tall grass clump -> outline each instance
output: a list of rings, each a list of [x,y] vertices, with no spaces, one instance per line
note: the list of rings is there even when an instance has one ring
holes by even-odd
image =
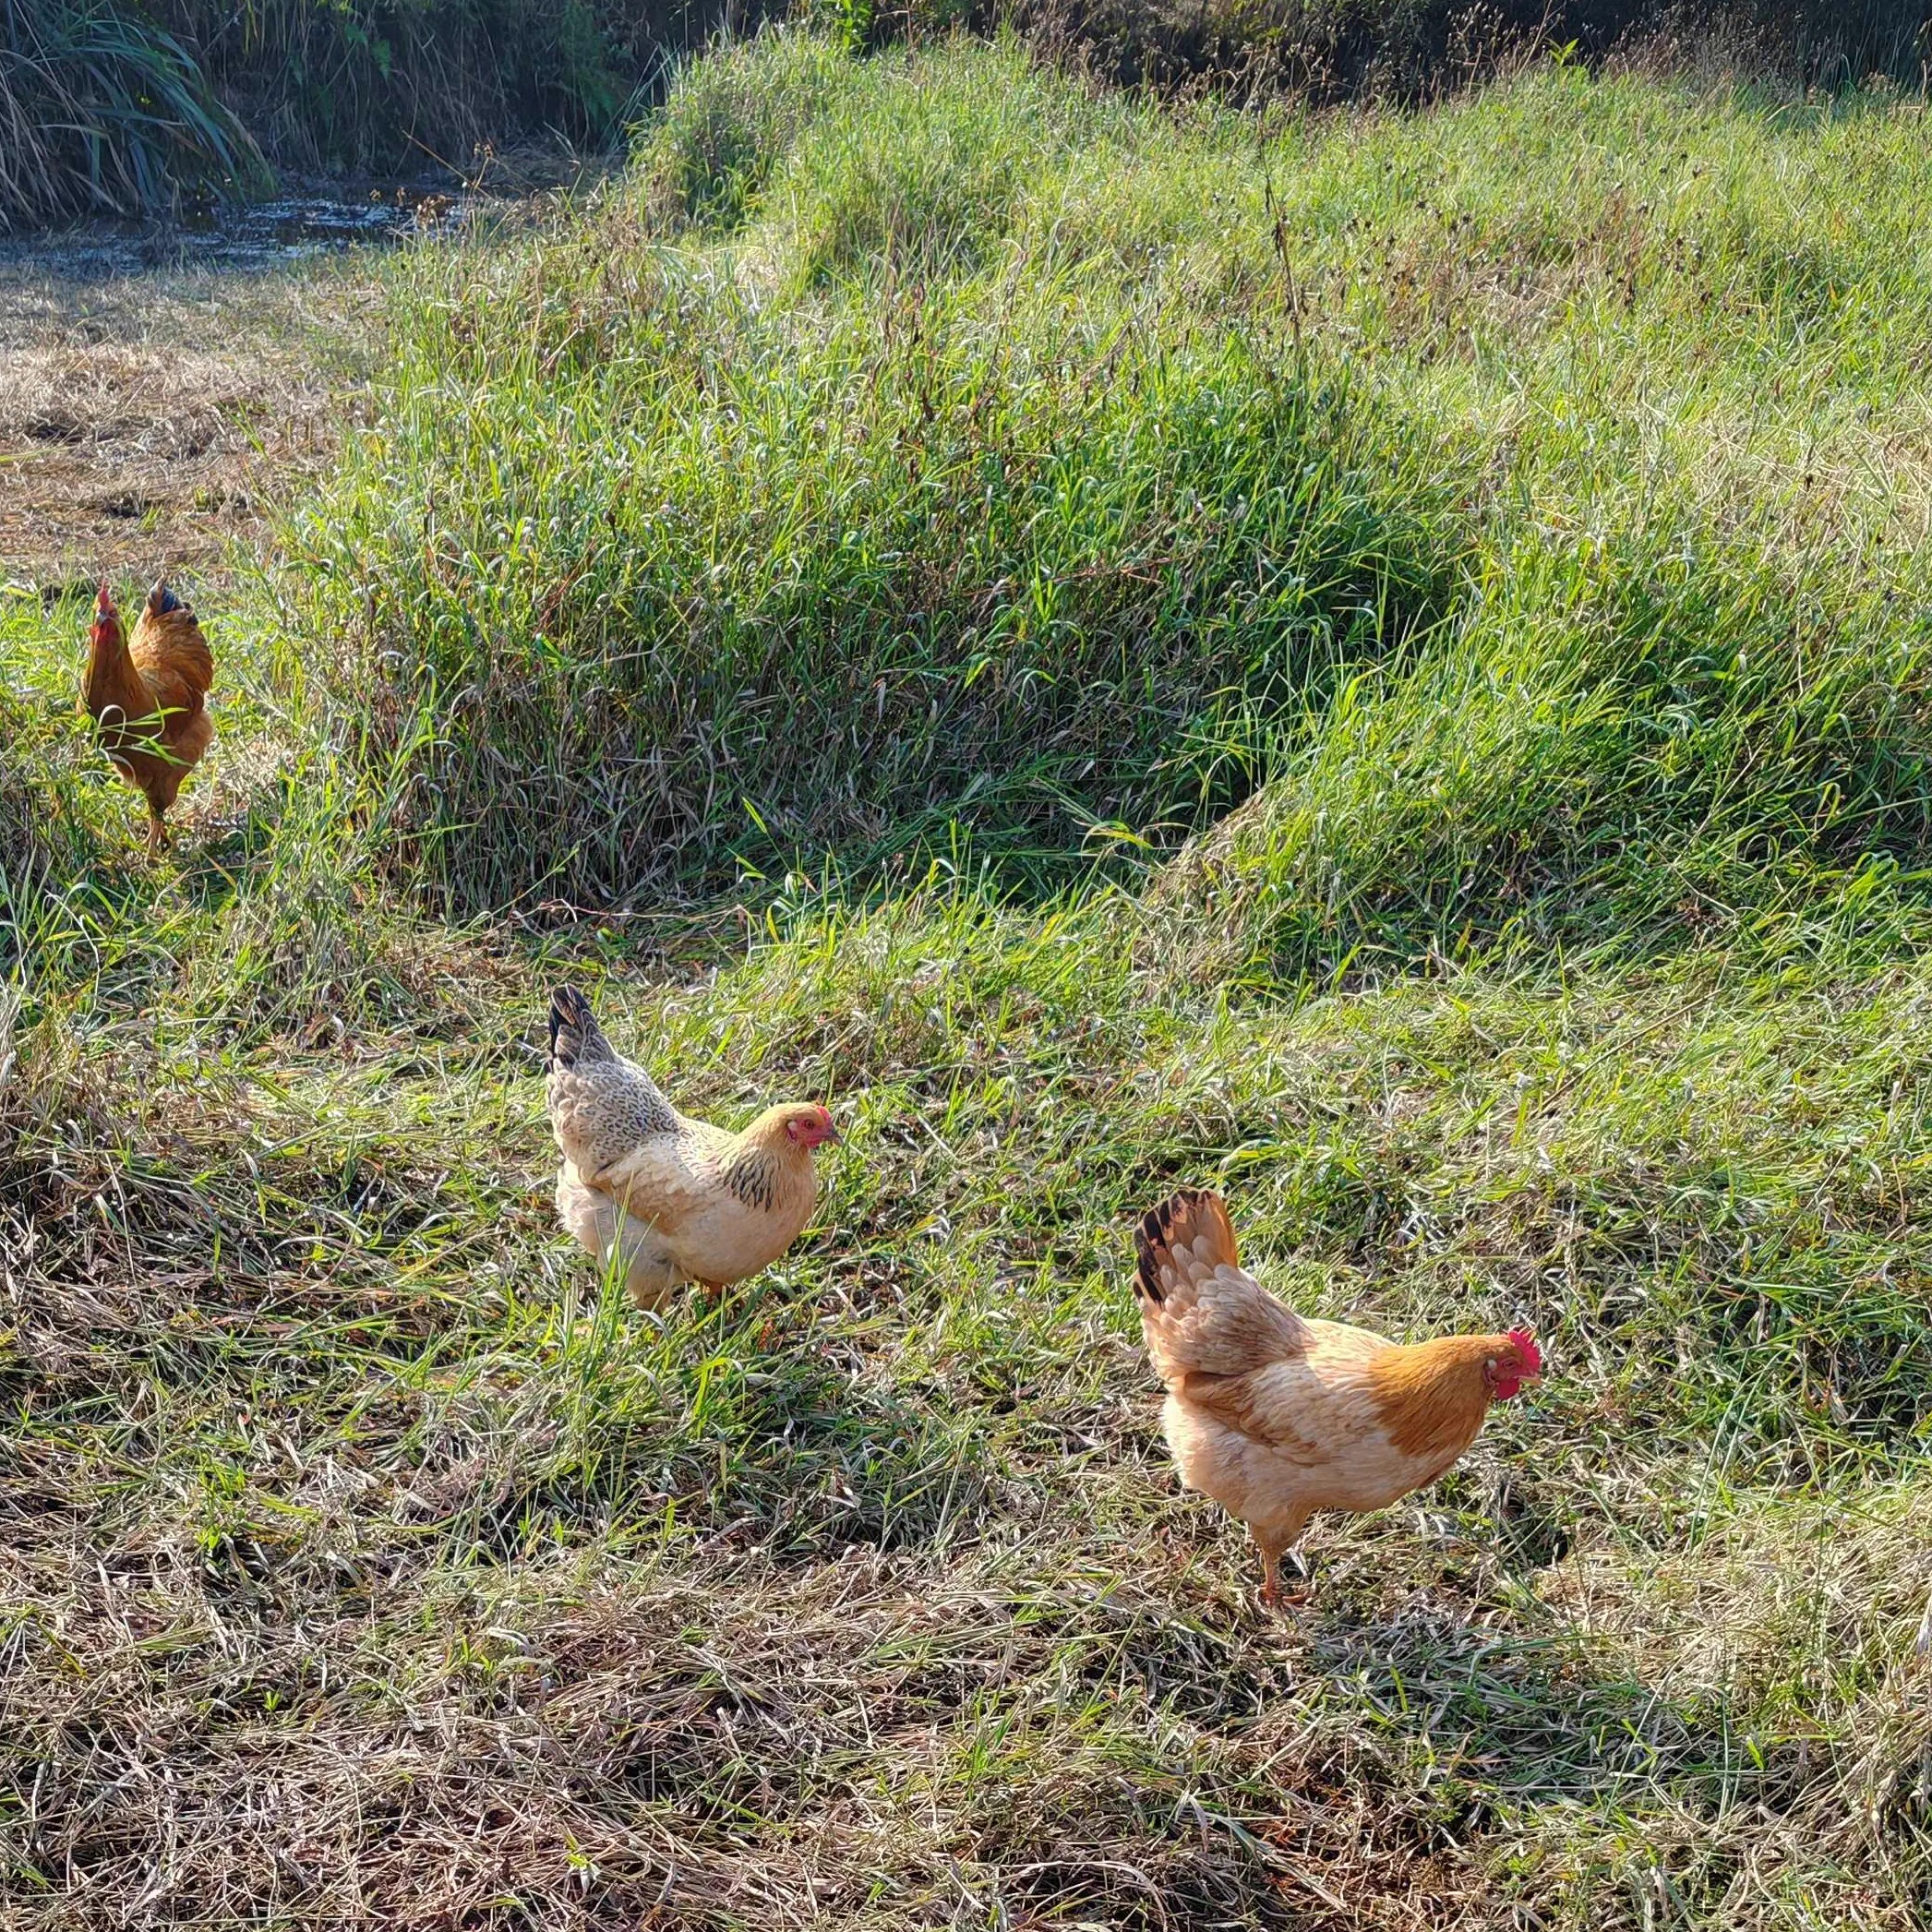
[[[434,159],[467,173],[479,165],[479,149],[548,135],[600,148],[619,135],[669,58],[702,42],[726,22],[722,9],[692,0],[262,0],[240,9],[204,0],[138,0],[149,16],[191,48],[204,74],[238,110],[280,161],[296,165],[418,170]]]
[[[239,7],[205,0],[5,0],[0,6],[0,226],[21,227],[89,215],[168,215],[191,198],[258,194],[270,185],[269,166],[489,174],[489,150],[539,138],[605,150],[616,143],[675,58],[727,25],[753,25],[757,16],[681,0],[258,0]]]
[[[1444,117],[1425,146],[1397,120],[1347,140],[1297,130],[1260,148],[1227,115],[1176,124],[1032,68],[1014,46],[848,62],[823,42],[782,34],[694,71],[647,139],[637,183],[522,253],[435,258],[406,273],[395,402],[305,529],[293,593],[330,647],[320,677],[425,748],[404,826],[414,875],[473,908],[547,895],[600,906],[754,872],[879,861],[963,836],[1041,880],[1102,846],[1165,849],[1258,792],[1172,888],[1246,934],[1252,965],[1289,975],[1368,949],[1409,957],[1503,930],[1632,941],[1747,876],[1814,900],[1867,874],[1913,879],[1927,825],[1926,570],[1889,510],[1854,491],[1858,514],[1822,523],[1799,476],[1775,490],[1680,464],[1681,441],[1715,418],[1743,470],[1791,462],[1756,370],[1794,354],[1844,424],[1903,404],[1901,325],[1928,287],[1924,242],[1900,223],[1917,178],[1906,109],[1881,133],[1851,111],[1699,101],[1550,71]],[[1626,344],[1662,387],[1641,458],[1619,411]],[[1562,168],[1581,230],[1524,179]],[[1609,428],[1574,433],[1569,393],[1604,399]],[[1715,370],[1698,360],[1707,326],[1729,338]],[[1692,154],[1721,135],[1735,149],[1714,171]]]
[[[196,186],[247,188],[267,179],[254,138],[213,90],[187,47],[141,12],[123,9],[109,0],[0,0],[0,229],[85,214],[126,214],[171,207]]]
[[[637,165],[642,199],[654,222],[666,227],[729,232],[740,223],[804,130],[852,80],[852,66],[839,42],[826,35],[791,32],[724,46],[681,69],[666,102],[642,133]]]
[[[639,233],[620,195],[585,228],[524,252],[440,262],[414,289],[391,413],[304,524],[292,584],[330,693],[393,737],[431,726],[405,824],[417,877],[472,908],[544,894],[601,906],[834,858],[867,866],[960,831],[1038,874],[1100,826],[1171,838],[1247,794],[1274,724],[1435,621],[1457,581],[1457,547],[1433,529],[1426,453],[1389,478],[1375,412],[1286,351],[1209,325],[1176,342],[1110,294],[1086,300],[1078,262],[1056,263],[1050,232],[1019,229],[1021,182],[1037,197],[1108,118],[1008,51],[959,52],[857,80],[766,189],[774,270],[801,292],[774,307],[743,268]],[[903,197],[873,179],[864,130],[919,95],[929,105],[880,147],[918,171]],[[464,456],[449,449],[450,407],[479,427]],[[674,106],[669,124],[702,142],[693,116]]]

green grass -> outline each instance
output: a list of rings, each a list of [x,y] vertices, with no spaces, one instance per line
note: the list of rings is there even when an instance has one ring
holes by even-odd
[[[689,52],[788,16],[823,23],[840,43],[928,42],[958,28],[1014,24],[1056,62],[1127,85],[1230,90],[1242,98],[1427,100],[1515,66],[1533,49],[1778,74],[1792,87],[1838,87],[1875,77],[1922,87],[1928,20],[1919,0],[1730,0],[1690,7],[1662,0],[1026,0],[1001,7],[963,0],[809,0],[802,6],[701,6],[690,0],[0,0],[0,229],[98,215],[164,216],[212,193],[246,198],[270,184],[268,167],[420,174],[426,165],[502,185],[522,169],[499,165],[499,150],[558,145],[612,149]],[[740,195],[727,108],[702,193],[726,207]],[[754,169],[775,145],[767,126],[745,153]],[[702,80],[686,88],[686,112],[711,92]]]
[[[1254,123],[1088,93],[984,45],[850,63],[817,42],[776,38],[696,66],[596,204],[397,260],[370,426],[285,521],[282,552],[216,606],[220,740],[187,792],[178,862],[140,864],[134,798],[101,770],[68,711],[84,604],[0,603],[0,939],[18,1010],[0,1052],[0,1378],[8,1398],[0,1854],[21,1925],[199,1924],[1910,1927],[1932,1900],[1921,1617],[1931,1591],[1926,671],[1932,645],[1925,109],[1888,94],[1811,101],[1548,67],[1431,112]],[[1378,1518],[1317,1523],[1313,1609],[1267,1625],[1238,1531],[1175,1489],[1126,1286],[1130,1217],[1183,1180],[1226,1188],[1254,1266],[1302,1306],[1406,1335],[1531,1322],[1554,1371],[1443,1484]],[[830,1095],[849,1132],[811,1236],[721,1305],[638,1319],[556,1230],[538,1074],[543,989],[569,970],[686,1105],[732,1120],[778,1095]]]

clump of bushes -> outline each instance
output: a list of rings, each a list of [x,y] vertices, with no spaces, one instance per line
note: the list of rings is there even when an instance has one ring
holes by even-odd
[[[1369,95],[1413,102],[1485,78],[1530,55],[1565,48],[1588,60],[1642,50],[1670,63],[1718,54],[1755,76],[1801,85],[1844,86],[1876,74],[1916,85],[1927,53],[1928,9],[1916,0],[1725,0],[1697,6],[1686,0],[1019,0],[1018,8],[978,9],[1016,21],[1027,35],[1112,81],[1171,86],[1204,82],[1252,100],[1283,92],[1326,102]],[[926,16],[946,22],[959,13],[954,0],[908,0],[903,12],[882,9],[877,30],[919,32]]]

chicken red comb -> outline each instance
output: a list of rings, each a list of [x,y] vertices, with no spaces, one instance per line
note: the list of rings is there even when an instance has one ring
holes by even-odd
[[[1516,1349],[1522,1362],[1524,1373],[1530,1375],[1541,1374],[1542,1364],[1540,1349],[1533,1337],[1527,1329],[1516,1328],[1507,1332],[1507,1338]]]
[[[107,581],[103,579],[98,582],[96,610],[98,618],[111,614],[114,609]]]

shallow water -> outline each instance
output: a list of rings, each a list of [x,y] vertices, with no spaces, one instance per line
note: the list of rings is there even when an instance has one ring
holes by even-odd
[[[109,280],[155,270],[259,270],[365,245],[398,241],[427,231],[438,233],[462,224],[475,206],[499,198],[460,190],[452,194],[426,182],[347,189],[336,185],[241,206],[217,206],[177,221],[140,222],[107,220],[0,239],[0,266],[24,267],[79,281]]]
[[[183,229],[177,246],[216,258],[298,258],[364,243],[391,240],[427,231],[441,231],[462,222],[474,198],[463,191],[452,195],[416,185],[388,190],[373,189],[366,198],[351,199],[330,194],[294,195],[221,212],[206,223]]]

